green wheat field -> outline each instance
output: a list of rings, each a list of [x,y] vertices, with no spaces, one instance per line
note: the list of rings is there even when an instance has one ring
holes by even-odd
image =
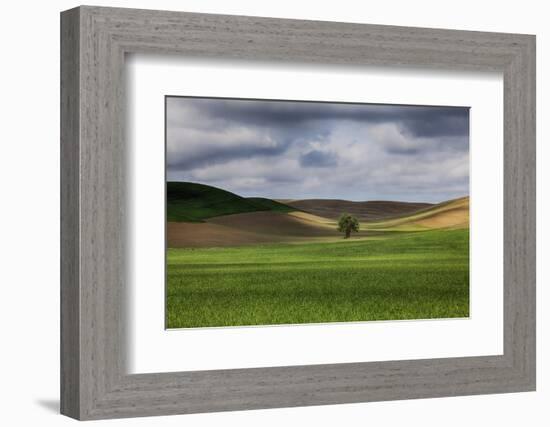
[[[258,198],[244,198],[221,189],[200,184],[168,182],[167,187],[167,257],[166,328],[182,328],[416,319],[469,317],[469,201],[467,197],[433,205],[398,202],[354,202],[323,200],[274,200]],[[336,228],[337,217],[343,211],[350,211],[359,218],[360,230],[347,240]]]

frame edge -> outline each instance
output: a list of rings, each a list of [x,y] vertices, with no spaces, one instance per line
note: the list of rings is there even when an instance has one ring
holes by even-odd
[[[76,419],[81,419],[80,354],[80,308],[79,247],[80,243],[79,180],[80,165],[79,156],[80,107],[80,8],[74,8],[60,13],[61,28],[60,37],[61,54],[60,73],[61,80],[60,91],[60,116],[61,120],[60,139],[60,162],[61,166],[60,181],[61,190],[60,221],[61,236],[60,271],[61,282],[60,303],[61,318],[60,331],[60,413]]]

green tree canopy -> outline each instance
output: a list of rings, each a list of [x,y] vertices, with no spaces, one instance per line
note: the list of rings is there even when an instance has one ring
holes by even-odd
[[[359,232],[359,222],[356,217],[347,213],[345,213],[340,216],[338,223],[338,231],[345,233],[345,239],[349,238],[352,232]]]

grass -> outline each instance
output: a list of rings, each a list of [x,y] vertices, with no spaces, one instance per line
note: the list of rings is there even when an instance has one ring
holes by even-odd
[[[168,249],[167,314],[167,327],[172,328],[358,321],[467,317],[469,313],[469,230],[463,229],[391,233],[373,238],[344,240],[336,242],[293,244],[277,244],[241,247],[196,249]]]
[[[182,182],[167,182],[167,221],[180,222],[201,222],[209,218],[225,215],[262,211],[268,211],[289,212],[295,210],[289,206],[274,201],[269,199],[259,198],[245,198],[224,190],[206,185],[196,183]]]

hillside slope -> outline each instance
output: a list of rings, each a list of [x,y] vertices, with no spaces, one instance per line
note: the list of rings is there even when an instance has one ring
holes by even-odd
[[[361,221],[371,221],[407,215],[434,206],[430,203],[412,202],[380,201],[369,201],[359,202],[343,200],[327,199],[305,199],[303,200],[285,200],[287,205],[300,210],[319,216],[335,220],[344,212],[349,213],[355,216]]]
[[[267,234],[275,236],[304,237],[338,236],[341,234],[337,230],[336,224],[326,224],[303,217],[294,213],[268,212],[253,212],[241,214],[223,216],[209,219],[207,222],[245,231],[261,234]]]
[[[451,228],[469,228],[469,197],[464,197],[455,199],[438,204],[404,217],[379,221],[369,224],[369,228],[374,230],[393,229],[428,229]]]
[[[208,218],[241,213],[264,211],[290,212],[296,209],[269,199],[257,198],[245,198],[224,190],[214,187],[202,184],[186,182],[167,182],[167,195],[166,199],[167,203],[167,222],[202,222]]]
[[[168,222],[167,231],[168,247],[221,247],[284,242],[302,242],[331,239],[341,239],[341,235],[336,228],[336,224],[327,224],[311,219],[299,212],[289,212],[258,211],[220,216],[208,219],[203,222]]]

